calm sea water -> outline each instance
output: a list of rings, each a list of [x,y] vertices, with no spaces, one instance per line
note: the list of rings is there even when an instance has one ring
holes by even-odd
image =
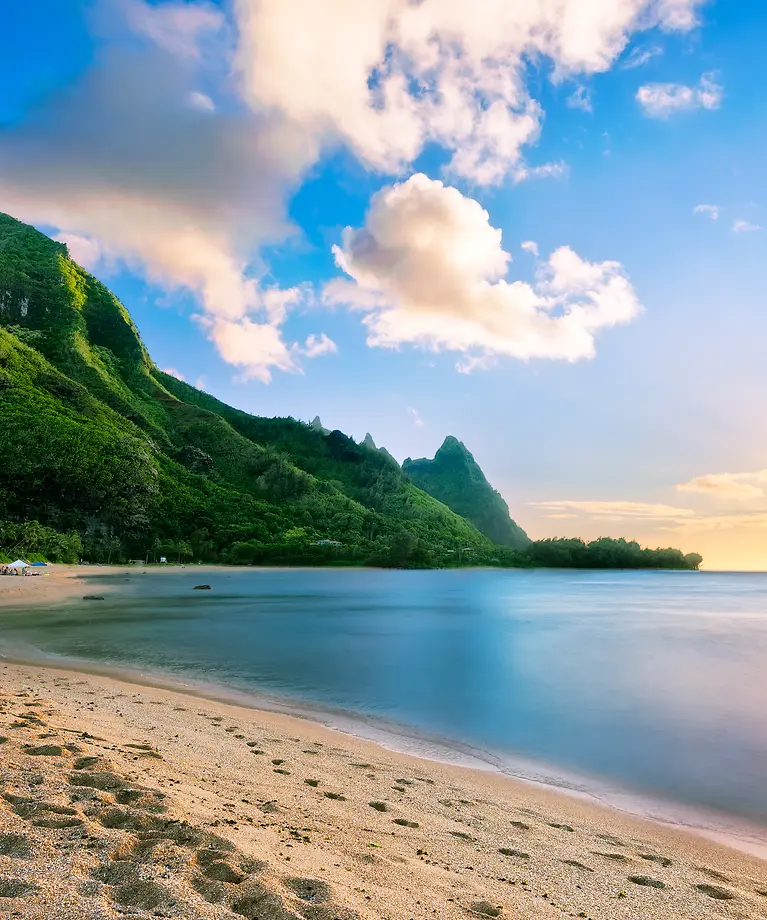
[[[115,579],[121,591],[103,601],[5,613],[0,621],[1,646],[160,672],[350,713],[399,725],[404,731],[472,748],[496,763],[514,765],[518,758],[642,793],[767,822],[767,575],[710,573],[522,571],[231,571],[143,574],[137,569]],[[210,593],[191,590],[201,580],[213,585]]]

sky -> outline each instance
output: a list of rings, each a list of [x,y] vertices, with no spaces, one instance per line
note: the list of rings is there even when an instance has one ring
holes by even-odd
[[[250,413],[312,419],[361,439],[368,432],[398,458],[432,456],[448,433],[464,441],[530,536],[621,536],[702,553],[709,568],[767,569],[767,372],[763,358],[767,329],[765,114],[767,6],[758,0],[227,0],[217,3],[132,0],[6,0],[0,17],[0,209],[67,243],[73,258],[111,287],[128,307],[157,365]]]

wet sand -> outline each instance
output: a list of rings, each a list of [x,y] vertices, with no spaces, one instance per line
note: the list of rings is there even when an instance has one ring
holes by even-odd
[[[549,790],[490,773],[440,764],[401,754],[299,718],[249,709],[114,679],[32,666],[3,664],[0,673],[0,917],[92,920],[122,916],[272,920],[326,920],[493,917],[512,918],[651,918],[764,917],[767,909],[767,863],[712,842]]]

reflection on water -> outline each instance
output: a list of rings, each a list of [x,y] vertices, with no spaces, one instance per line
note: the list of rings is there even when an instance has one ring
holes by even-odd
[[[328,570],[205,572],[213,591],[193,592],[200,573],[145,575],[138,569],[117,580],[122,593],[101,602],[5,614],[0,622],[2,641],[32,645],[41,652],[186,676],[244,690],[254,690],[388,720],[502,756],[522,756],[617,782],[624,786],[767,821],[767,588],[767,574],[514,571],[396,572]]]

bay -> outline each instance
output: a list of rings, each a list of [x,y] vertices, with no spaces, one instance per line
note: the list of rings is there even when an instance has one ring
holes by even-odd
[[[8,653],[73,659],[197,681],[346,715],[412,738],[434,739],[507,770],[587,786],[590,780],[620,789],[767,823],[767,575],[743,573],[529,571],[227,570],[179,570],[143,574],[138,566],[108,577],[95,572],[82,593],[93,593],[101,583],[117,588],[102,601],[4,611],[0,623],[0,646]],[[192,590],[201,580],[211,584],[211,591]]]

